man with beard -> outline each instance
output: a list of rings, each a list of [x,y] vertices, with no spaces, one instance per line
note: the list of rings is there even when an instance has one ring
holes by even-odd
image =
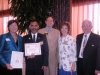
[[[29,56],[25,56],[26,68],[26,75],[44,75],[44,69],[45,71],[48,65],[48,45],[47,41],[46,36],[37,32],[39,28],[39,25],[37,21],[36,20],[32,20],[34,21],[31,21],[29,26],[30,32],[29,34],[24,36],[23,39],[24,44],[27,43],[40,43],[41,51],[41,55],[35,55],[33,54]],[[25,52],[25,49],[24,50]]]

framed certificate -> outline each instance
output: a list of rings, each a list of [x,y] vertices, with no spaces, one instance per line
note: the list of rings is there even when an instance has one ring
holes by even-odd
[[[28,56],[33,54],[36,55],[41,55],[41,48],[40,43],[25,43],[25,56]]]
[[[13,51],[12,52],[12,53],[10,65],[14,68],[23,68],[23,52]]]

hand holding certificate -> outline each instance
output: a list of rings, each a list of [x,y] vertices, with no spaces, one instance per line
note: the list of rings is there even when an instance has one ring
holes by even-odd
[[[14,68],[23,68],[23,52],[12,51],[11,61],[10,65]]]
[[[41,55],[41,50],[40,43],[26,43],[25,46],[25,56],[29,56],[34,54],[35,55]]]

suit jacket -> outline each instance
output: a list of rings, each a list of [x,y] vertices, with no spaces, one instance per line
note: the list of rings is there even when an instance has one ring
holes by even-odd
[[[22,37],[18,35],[17,34],[18,43],[18,47],[16,44],[13,38],[10,33],[5,33],[7,34],[2,34],[0,37],[0,62],[1,66],[6,67],[6,64],[9,63],[10,64],[11,57],[12,53],[12,51],[22,51]]]
[[[49,67],[50,73],[48,74],[53,75],[57,75],[57,71],[56,73],[57,70],[58,62],[58,40],[60,36],[60,34],[59,30],[52,28],[52,30],[51,34],[48,32],[47,32],[46,28],[41,28],[43,29],[39,29],[38,32],[43,34],[46,35],[48,43],[49,49]],[[46,75],[48,75],[47,73]]]
[[[48,43],[49,49],[49,63],[52,63],[53,66],[57,65],[57,60],[58,56],[57,58],[58,48],[57,50],[58,46],[58,41],[60,34],[59,30],[52,28],[52,32],[50,37],[49,33],[46,31],[46,28],[42,28],[41,30],[40,28],[38,32],[44,34],[44,36],[46,32],[47,34],[46,35]]]
[[[83,75],[91,75],[89,74],[94,75],[95,70],[100,70],[100,36],[91,32],[86,45],[83,53],[83,69],[84,73],[87,73]],[[79,54],[81,46],[82,40],[84,34],[79,34],[81,35],[77,35],[76,42],[77,40],[77,58],[79,58]],[[80,64],[77,64],[77,69],[79,65]],[[78,60],[77,61],[78,63]]]
[[[37,35],[36,43],[43,42],[43,44],[41,44],[41,55],[35,55],[35,58],[29,59],[26,58],[28,57],[25,57],[26,65],[26,69],[31,70],[37,69],[41,69],[43,65],[44,66],[48,66],[48,45],[47,41],[46,36],[39,33]],[[24,44],[27,43],[33,43],[32,40],[32,36],[33,35],[29,34],[25,36],[24,35],[23,40]],[[24,50],[25,50],[25,49],[24,48]]]

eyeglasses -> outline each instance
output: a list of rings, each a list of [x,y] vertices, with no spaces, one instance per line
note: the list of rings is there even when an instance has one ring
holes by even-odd
[[[85,25],[84,23],[82,26],[83,27],[90,27],[92,25],[89,24]]]

